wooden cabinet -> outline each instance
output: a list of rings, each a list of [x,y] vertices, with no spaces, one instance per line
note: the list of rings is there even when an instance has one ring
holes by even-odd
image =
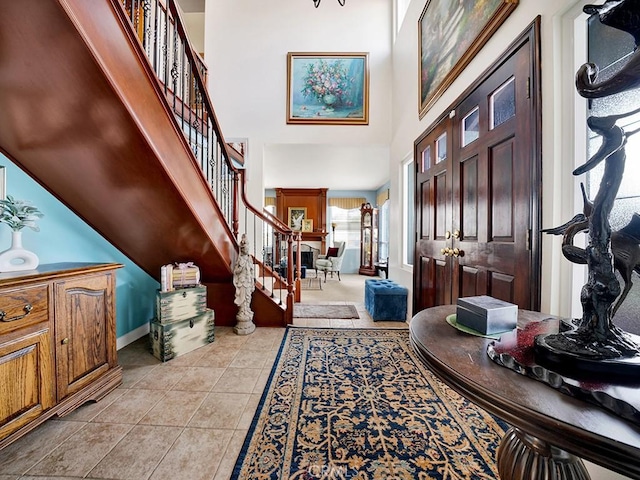
[[[115,323],[115,271],[121,264],[93,264],[67,263],[40,266],[36,271],[0,274],[0,448],[14,441],[53,415],[63,416],[89,400],[97,401],[119,385],[122,380],[122,371],[117,362]]]
[[[276,188],[276,216],[287,225],[289,208],[296,208],[306,209],[306,215],[305,219],[309,219],[313,221],[313,227],[312,231],[302,231],[302,242],[320,242],[319,248],[322,253],[326,248],[326,237],[328,233],[326,225],[327,188],[313,188],[309,189],[297,188]]]

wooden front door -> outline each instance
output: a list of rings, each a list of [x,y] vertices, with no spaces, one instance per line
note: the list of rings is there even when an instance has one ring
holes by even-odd
[[[417,239],[414,278],[414,311],[438,305],[453,303],[460,297],[487,294],[532,310],[539,309],[539,173],[540,169],[538,123],[539,114],[537,90],[534,86],[538,73],[535,51],[535,36],[533,31],[524,37],[458,101],[452,110],[416,142],[416,225]]]

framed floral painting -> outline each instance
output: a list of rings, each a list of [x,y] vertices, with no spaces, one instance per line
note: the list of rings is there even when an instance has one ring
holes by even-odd
[[[289,52],[287,58],[287,124],[368,124],[369,82],[368,53],[295,53]]]
[[[304,219],[303,221],[302,228],[302,232],[313,232],[313,219]]]
[[[419,74],[419,118],[423,117],[429,109],[452,83],[511,13],[518,6],[518,0],[492,0],[453,2],[446,0],[428,0],[418,21],[420,70]]]

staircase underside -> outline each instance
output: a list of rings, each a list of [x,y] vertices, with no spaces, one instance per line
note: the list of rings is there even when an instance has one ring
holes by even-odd
[[[217,297],[216,284],[222,297],[213,299],[217,320],[224,324],[235,316],[231,267],[237,255],[236,243],[176,122],[162,91],[135,38],[119,18],[118,5],[108,0],[3,0],[0,24],[0,147],[7,156],[150,275],[158,280],[162,264],[179,261],[192,261],[200,267],[203,281],[213,289],[209,297]]]

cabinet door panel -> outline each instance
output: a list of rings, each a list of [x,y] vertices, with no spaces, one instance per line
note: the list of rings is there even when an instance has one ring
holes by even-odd
[[[473,157],[461,162],[460,165],[460,181],[461,187],[460,210],[461,208],[460,219],[461,231],[463,232],[466,239],[472,241],[477,241],[479,233],[478,219],[480,198],[479,200],[478,169],[478,156]]]
[[[489,286],[488,291],[490,295],[496,298],[504,299],[509,302],[513,303],[517,303],[518,298],[516,298],[515,289],[515,277],[511,275],[508,275],[497,272],[490,272],[489,277]]]
[[[112,351],[115,340],[112,335],[114,316],[109,285],[111,278],[110,274],[79,278],[56,283],[55,287],[56,303],[56,336],[58,400],[78,390],[108,370],[110,364],[115,364],[115,356]]]
[[[26,424],[54,405],[53,378],[53,372],[50,334],[47,327],[22,336],[18,339],[10,340],[0,344],[0,438],[4,437]]]

